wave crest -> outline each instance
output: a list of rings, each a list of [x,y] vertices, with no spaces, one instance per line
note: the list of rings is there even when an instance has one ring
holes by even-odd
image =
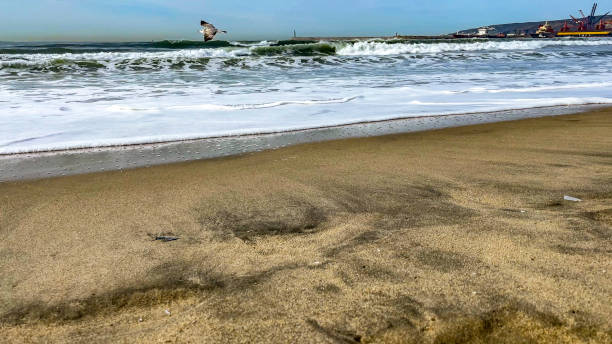
[[[194,70],[238,68],[248,69],[296,67],[345,64],[352,65],[396,63],[401,60],[413,58],[457,59],[457,54],[463,54],[459,58],[465,60],[518,58],[522,59],[565,58],[584,55],[606,57],[612,55],[611,49],[548,49],[557,47],[612,46],[612,39],[568,40],[554,39],[550,40],[477,40],[411,41],[401,40],[389,41],[321,42],[317,43],[284,41],[274,42],[237,42],[217,41],[207,42],[185,41],[165,41],[149,43],[93,44],[85,45],[79,44],[21,45],[0,47],[0,74],[27,72],[31,73],[83,71],[142,71],[176,69]],[[388,55],[394,58],[383,58]]]
[[[259,56],[276,56],[281,55],[304,56],[327,55],[336,55],[336,47],[330,44],[322,43],[318,43],[316,44],[306,44],[284,45],[258,47],[251,49],[251,54]]]
[[[205,41],[197,41],[181,40],[177,41],[165,40],[164,41],[154,42],[150,46],[154,48],[173,49],[205,48],[219,48],[237,46],[230,42],[221,40],[204,42]]]
[[[437,42],[433,41],[429,43],[419,42],[410,43],[406,42],[396,42],[366,41],[340,45],[337,50],[337,54],[346,56],[371,55],[391,55],[414,54],[430,54],[448,52],[494,51],[508,51],[537,50],[549,47],[560,46],[589,46],[612,45],[612,40],[540,40],[478,41],[474,40],[457,42],[448,41],[442,42]]]

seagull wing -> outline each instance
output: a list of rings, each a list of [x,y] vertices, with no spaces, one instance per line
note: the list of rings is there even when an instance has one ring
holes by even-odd
[[[209,24],[208,24],[204,26],[204,33],[205,41],[213,40],[218,31],[217,30],[213,25]]]
[[[204,37],[205,42],[214,39],[215,35],[219,32],[218,31],[215,27],[215,26],[202,20],[201,22],[202,30]]]

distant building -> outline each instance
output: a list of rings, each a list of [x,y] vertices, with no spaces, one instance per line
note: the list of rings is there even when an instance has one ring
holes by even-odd
[[[478,31],[477,35],[480,36],[486,36],[490,34],[491,32],[497,30],[493,27],[482,27],[478,29]]]

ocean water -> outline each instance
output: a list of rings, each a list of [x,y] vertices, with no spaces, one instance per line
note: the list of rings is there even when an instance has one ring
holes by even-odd
[[[302,44],[284,41],[242,42],[215,41],[211,42],[91,43],[58,44],[0,43],[0,154],[167,141],[232,135],[275,132],[398,118],[495,111],[536,107],[593,104],[612,104],[612,38],[601,39],[397,41],[335,42],[309,42]]]

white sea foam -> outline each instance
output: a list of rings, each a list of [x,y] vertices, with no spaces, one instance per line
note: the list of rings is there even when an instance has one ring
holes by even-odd
[[[345,97],[347,98],[322,100],[305,100],[301,101],[293,100],[277,101],[268,103],[254,104],[238,104],[232,105],[210,104],[174,105],[176,106],[141,108],[143,107],[133,108],[117,105],[108,106],[108,111],[115,112],[125,112],[142,111],[153,112],[176,111],[234,111],[260,109],[273,108],[288,105],[314,105],[337,104],[346,103],[359,97]]]
[[[369,41],[358,42],[346,45],[344,44],[338,46],[338,55],[352,56],[359,55],[390,55],[413,54],[431,54],[447,52],[501,51],[514,51],[537,50],[549,47],[594,46],[605,46],[612,45],[612,40],[608,39],[600,40],[540,40],[482,41],[457,42],[425,43],[401,43],[391,44],[383,42]]]
[[[590,89],[588,88],[597,89],[599,88],[604,89],[608,89],[612,87],[612,82],[599,82],[597,83],[592,83],[570,84],[565,85],[545,86],[530,87],[518,88],[511,88],[489,89],[481,87],[473,87],[468,90],[468,92],[477,93],[532,93],[536,92],[547,91],[581,89]]]
[[[233,45],[240,46],[257,47],[268,46],[274,43],[273,41],[263,40],[264,41],[249,43],[231,42]]]
[[[108,67],[113,66],[115,67],[121,64],[137,64],[144,67],[154,64],[168,64],[205,58],[232,58],[250,55],[249,48],[243,48],[198,49],[189,49],[173,51],[137,52],[112,52],[74,53],[50,54],[26,54],[0,55],[0,68],[24,65],[37,66],[58,66],[67,65],[71,63],[86,62],[97,63]]]

